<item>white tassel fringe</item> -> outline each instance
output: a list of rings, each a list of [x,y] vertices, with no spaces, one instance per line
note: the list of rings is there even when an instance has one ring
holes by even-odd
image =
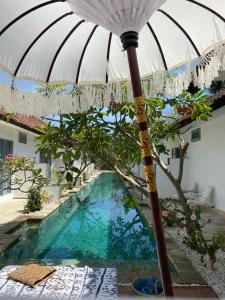
[[[0,107],[7,113],[14,113],[38,116],[54,115],[58,114],[75,113],[85,111],[91,106],[102,107],[109,106],[112,101],[119,103],[133,101],[132,89],[130,81],[122,82],[119,81],[106,84],[96,83],[81,84],[76,88],[77,93],[74,95],[64,93],[60,95],[43,96],[36,93],[28,93],[17,90],[13,90],[7,85],[0,84]],[[219,43],[211,53],[202,58],[202,62],[196,71],[195,67],[193,71],[193,63],[189,63],[172,71],[155,73],[142,79],[142,84],[144,97],[149,98],[158,94],[166,96],[176,96],[180,94],[188,88],[189,84],[193,81],[195,85],[202,89],[209,87],[213,79],[217,77],[220,71],[225,70],[225,47],[224,43]]]

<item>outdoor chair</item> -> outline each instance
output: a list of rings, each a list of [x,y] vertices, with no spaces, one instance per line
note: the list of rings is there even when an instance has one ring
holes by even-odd
[[[193,186],[193,188],[189,189],[182,189],[183,192],[185,196],[188,200],[194,200],[196,197],[198,193],[198,183],[195,182]],[[177,194],[173,194],[172,196],[174,199],[178,199],[178,195]]]
[[[215,208],[215,202],[214,204],[215,199],[214,195],[215,191],[215,189],[213,186],[209,186],[207,190],[204,194],[194,193],[192,193],[192,194],[188,200],[188,204],[195,209],[196,207],[200,207],[204,209],[210,209],[213,211],[214,206]]]
[[[184,194],[187,199],[191,201],[192,199],[194,200],[198,195],[198,183],[195,182],[192,189],[187,190],[183,190]]]

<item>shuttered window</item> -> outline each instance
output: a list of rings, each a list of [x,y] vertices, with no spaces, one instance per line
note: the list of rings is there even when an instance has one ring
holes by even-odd
[[[193,142],[201,140],[201,128],[197,128],[193,130],[192,129],[191,136],[191,141]]]
[[[19,143],[27,144],[27,134],[20,132],[19,133]]]

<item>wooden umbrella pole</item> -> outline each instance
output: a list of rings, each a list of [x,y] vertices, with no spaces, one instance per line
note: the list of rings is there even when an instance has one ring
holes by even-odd
[[[148,132],[147,119],[144,104],[144,99],[142,93],[141,81],[136,51],[136,49],[138,46],[138,34],[135,32],[126,32],[121,36],[121,40],[124,48],[127,52],[131,77],[133,92],[135,100],[136,112],[138,127],[139,125],[142,155],[144,159],[147,188],[149,193],[149,197],[151,205],[153,225],[157,247],[158,256],[164,292],[166,296],[173,296],[173,292],[171,279],[170,274],[165,241],[162,224],[160,206],[158,196],[152,156],[151,143],[150,136]]]

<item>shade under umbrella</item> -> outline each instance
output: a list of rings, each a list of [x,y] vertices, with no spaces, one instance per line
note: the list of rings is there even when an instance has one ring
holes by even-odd
[[[151,145],[145,114],[142,87],[144,91],[144,96],[148,96],[150,91],[176,94],[186,88],[191,81],[199,85],[207,86],[216,75],[225,67],[224,50],[225,24],[225,3],[221,1],[201,0],[150,0],[107,0],[54,0],[50,1],[36,0],[26,0],[18,2],[8,0],[1,8],[0,19],[1,33],[0,40],[0,65],[15,77],[27,78],[46,82],[55,81],[73,83],[78,91],[77,95],[80,103],[86,100],[87,104],[95,104],[98,97],[102,100],[116,91],[123,96],[121,82],[128,80],[130,71],[132,87],[136,105],[137,121],[139,127],[142,152],[145,164],[146,181],[150,199],[161,273],[165,295],[173,296],[172,286],[170,277],[156,184],[154,174]],[[17,93],[13,95],[14,102],[10,99],[10,92],[3,88],[4,92],[4,99],[0,103],[8,109],[9,105],[13,103],[12,110],[31,109],[35,111],[40,107],[39,112],[46,113],[46,107],[51,107],[51,113],[62,111],[65,106],[68,113],[77,109],[76,103],[61,96],[55,98],[54,102],[41,100],[41,97],[22,96]],[[196,59],[202,60],[203,64],[196,73],[191,70]],[[138,53],[140,67],[139,71],[136,49],[138,45],[138,35],[140,31],[140,46]],[[126,84],[126,92],[129,96],[129,80]],[[77,12],[85,21],[72,12]],[[73,107],[66,107],[70,101]],[[143,77],[141,86],[140,72]],[[129,69],[127,65],[127,57],[129,62]],[[73,11],[67,10],[71,6]],[[121,48],[127,51],[122,53]],[[102,26],[95,25],[91,21]],[[121,44],[118,35],[121,39]]]
[[[63,100],[60,96],[51,98],[46,106],[46,101],[37,95],[25,94],[15,91],[11,94],[9,87],[1,86],[0,104],[8,111],[20,112],[37,115],[84,110],[93,102],[99,106],[104,98],[106,106],[109,102],[113,91],[115,101],[123,101],[123,91],[120,87],[123,80],[127,81],[127,91],[131,100],[128,65],[126,53],[122,51],[122,46],[118,35],[128,30],[140,31],[139,38],[139,47],[137,51],[144,94],[147,98],[153,93],[163,93],[169,95],[180,94],[192,81],[201,88],[209,86],[212,80],[225,65],[223,42],[225,38],[225,2],[221,0],[203,0],[199,1],[189,0],[160,0],[150,1],[146,0],[108,1],[81,1],[71,0],[67,1],[59,0],[26,0],[20,1],[9,0],[1,2],[0,21],[0,67],[15,78],[30,79],[43,82],[65,82],[81,86],[78,97],[65,96]],[[206,57],[206,66],[197,73],[193,67],[202,57]],[[76,15],[73,11],[78,12],[85,18],[94,22],[96,16],[99,20],[98,24],[105,26],[109,31]],[[214,58],[210,60],[206,55],[214,48]],[[4,105],[7,99],[8,106]],[[37,102],[42,104],[37,107]],[[168,76],[167,70],[171,70]]]

